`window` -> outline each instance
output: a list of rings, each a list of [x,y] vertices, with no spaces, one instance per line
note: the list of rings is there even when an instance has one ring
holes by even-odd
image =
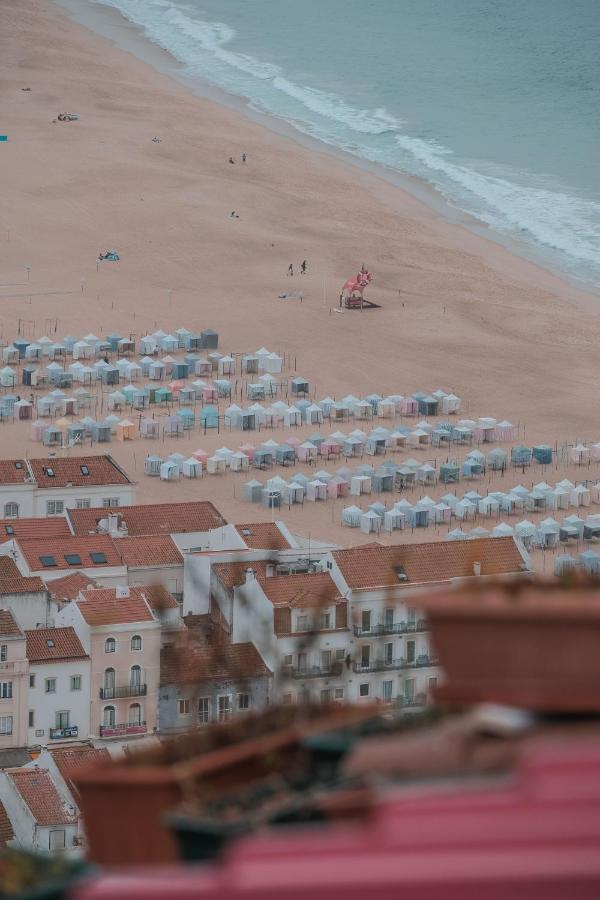
[[[361,615],[361,627],[362,631],[366,631],[366,632],[370,631],[371,627],[371,611],[363,611]]]
[[[0,661],[6,661],[8,656],[8,645],[4,644],[3,644],[1,645],[0,646]]]
[[[57,564],[54,556],[50,555],[44,555],[39,557],[40,562],[44,568],[55,567],[57,566]]]
[[[406,702],[410,703],[414,701],[415,693],[415,679],[405,679],[404,684],[404,698]]]
[[[108,561],[104,552],[90,552],[90,558],[94,564],[104,564]]]
[[[388,643],[384,644],[384,660],[386,665],[392,665],[393,661],[393,642]]]
[[[12,681],[7,681],[5,682],[0,682],[0,699],[12,699],[13,694],[12,689]]]
[[[36,726],[34,725],[35,719],[35,715],[33,710],[30,710],[28,714],[28,726],[29,728],[33,728]]]
[[[247,692],[243,694],[238,694],[238,710],[242,711],[250,709],[250,696]]]
[[[189,715],[190,713],[190,699],[180,699],[178,702],[178,713],[180,716]]]
[[[76,500],[76,509],[91,509],[91,503],[90,498],[80,498]]]
[[[65,830],[60,830],[56,829],[49,832],[49,850],[58,850],[65,849],[66,843],[66,834]]]
[[[56,693],[56,678],[49,678],[45,680],[45,693]]]
[[[140,665],[135,665],[131,667],[130,674],[130,687],[134,690],[140,690],[142,683],[142,671]]]
[[[10,716],[0,716],[0,735],[11,735],[13,732],[13,716],[9,715]]]
[[[293,655],[291,654],[286,654],[283,658],[283,662],[284,666],[292,666],[293,664]]]
[[[81,465],[80,468],[81,472],[83,476],[89,476],[90,472],[89,467],[86,465]]]
[[[69,728],[70,712],[68,711],[57,711],[55,715],[55,725],[56,729],[65,729]]]
[[[320,702],[323,704],[327,704],[329,703],[331,699],[330,690],[328,689],[322,689],[320,692]]]
[[[369,695],[369,691],[370,687],[369,683],[364,683],[359,685],[359,696],[362,697],[368,697]]]
[[[141,709],[141,705],[138,703],[134,703],[130,705],[129,712],[129,725],[141,725],[142,721]]]
[[[335,688],[334,693],[335,700],[343,700],[344,696],[344,688]]]
[[[320,665],[322,669],[326,670],[330,669],[331,665],[331,650],[325,650],[320,652]]]
[[[34,688],[35,686],[35,682],[36,678],[35,674],[30,674],[29,679],[29,684],[30,688]]]
[[[222,695],[218,697],[218,717],[219,721],[223,721],[229,719],[231,715],[231,697],[228,695]]]
[[[428,689],[430,692],[436,690],[438,681],[437,677],[430,677],[428,680]]]
[[[305,672],[307,669],[307,654],[301,651],[298,655],[298,670]]]
[[[114,727],[116,721],[115,712],[115,708],[112,706],[106,706],[103,711],[103,727]]]
[[[384,623],[387,628],[393,627],[394,621],[394,608],[386,608],[384,612]]]
[[[326,568],[329,570],[332,570],[333,566],[332,562],[328,560],[326,564]]]
[[[362,668],[369,668],[370,664],[370,645],[362,645],[361,648],[361,657],[360,664]]]
[[[208,723],[210,720],[210,698],[206,697],[202,698],[199,698],[198,705],[198,718],[201,723]]]
[[[116,650],[116,640],[112,637],[106,639],[105,644],[105,653],[114,653]]]
[[[382,697],[384,701],[388,702],[392,700],[393,694],[393,681],[387,680],[382,682]]]
[[[344,648],[337,648],[335,651],[335,659],[338,661],[344,661],[346,656],[346,652]]]
[[[4,507],[4,518],[18,518],[19,514],[19,505],[14,502],[7,502]]]
[[[46,476],[50,477],[54,477],[54,470],[50,467],[43,467],[43,471]]]
[[[114,498],[104,498],[102,502],[103,508],[119,507],[119,497]]]
[[[307,615],[299,615],[297,618],[297,631],[309,631],[309,619]]]
[[[82,675],[74,675],[76,676],[71,676],[70,681],[70,691],[77,691],[81,690],[82,682]]]
[[[13,527],[9,525],[5,525],[4,528],[6,535],[10,536],[14,536],[15,532]]]
[[[138,635],[134,635],[131,639],[131,651],[142,651],[142,637]]]
[[[415,640],[410,640],[406,642],[406,658],[408,663],[414,663],[415,659]]]
[[[48,516],[58,515],[62,515],[64,511],[64,505],[63,501],[47,501],[46,506],[46,511]]]
[[[81,566],[81,558],[79,554],[65,554],[65,560],[69,566]]]
[[[326,630],[330,629],[331,625],[330,623],[331,619],[330,613],[322,613],[320,616],[320,630]]]

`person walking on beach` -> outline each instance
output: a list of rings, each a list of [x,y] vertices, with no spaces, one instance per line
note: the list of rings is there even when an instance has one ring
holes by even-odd
[[[245,164],[247,158],[245,153],[243,153],[242,156],[242,163]]]
[[[290,262],[287,273],[289,277],[294,275],[293,268],[293,264],[291,263]]]
[[[235,164],[235,160],[230,155],[229,159],[229,163],[231,164]]]
[[[307,270],[307,263],[306,259],[304,259],[301,264],[301,270],[300,268],[301,274],[305,274]]]

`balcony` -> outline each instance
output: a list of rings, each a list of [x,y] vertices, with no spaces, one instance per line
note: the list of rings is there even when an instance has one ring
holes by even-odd
[[[372,673],[376,672],[420,668],[437,666],[438,663],[436,658],[428,655],[421,655],[410,661],[405,658],[393,659],[379,659],[370,661],[368,664],[364,665],[360,662],[353,662],[353,672],[361,674]]]
[[[374,625],[369,628],[364,628],[361,626],[355,625],[353,629],[355,637],[374,637],[386,635],[398,635],[427,632],[428,628],[427,620],[421,619],[414,622],[408,622],[404,621],[395,623]]]
[[[300,667],[284,666],[282,670],[283,674],[296,679],[319,678],[337,677],[342,674],[343,663],[339,660],[327,666]]]
[[[147,693],[147,686],[144,682],[143,684],[132,684],[118,687],[104,688],[100,688],[99,695],[101,700],[109,700],[145,696]]]
[[[143,734],[147,733],[147,725],[145,721],[135,724],[128,724],[100,725],[99,730],[100,737],[108,738],[115,737],[120,737]]]
[[[78,726],[69,726],[71,727],[61,728],[49,729],[49,736],[51,740],[60,740],[76,738],[78,737]]]

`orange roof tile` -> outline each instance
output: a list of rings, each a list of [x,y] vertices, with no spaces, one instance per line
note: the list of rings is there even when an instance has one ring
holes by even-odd
[[[72,777],[77,774],[83,769],[96,763],[110,760],[110,754],[106,748],[96,748],[90,745],[50,749],[50,753],[60,773],[72,792],[78,793],[72,781]]]
[[[10,776],[18,792],[38,824],[44,826],[72,824],[76,821],[76,817],[68,813],[52,781],[48,770],[35,767],[27,768],[23,767],[18,769],[8,769],[4,772]]]
[[[179,608],[179,603],[171,593],[163,585],[153,585],[149,586],[144,586],[143,591],[145,597],[149,605],[152,610],[160,612],[167,609]]]
[[[53,599],[62,600],[72,600],[76,599],[81,591],[98,586],[89,576],[77,571],[58,579],[52,580],[47,583],[48,589]]]
[[[21,573],[15,561],[10,556],[2,555],[0,558],[0,578],[10,578],[19,577]]]
[[[337,587],[328,572],[320,573],[295,574],[260,578],[260,584],[267,598],[276,606],[289,606],[299,608],[324,607],[335,603],[343,599]]]
[[[33,459],[29,461],[35,480],[39,488],[53,488],[64,487],[68,485],[78,486],[99,485],[122,485],[131,484],[130,480],[109,454],[62,458],[51,458]]]
[[[0,520],[0,540],[13,538],[32,539],[40,539],[64,536],[70,536],[71,532],[67,520],[63,515],[44,518],[29,518],[7,519]]]
[[[0,609],[0,636],[5,637],[13,636],[18,637],[23,635],[17,624],[10,610]]]
[[[15,836],[12,826],[4,805],[0,801],[0,848],[6,848],[7,842],[13,840]]]
[[[82,599],[77,601],[78,607],[85,621],[92,626],[123,624],[155,620],[144,596],[144,589],[132,587],[127,598],[117,598],[115,589],[102,588],[82,592]]]
[[[25,631],[27,643],[27,657],[30,663],[60,661],[71,659],[85,659],[87,655],[73,627],[66,627],[37,629]]]
[[[367,590],[375,588],[441,582],[474,575],[474,562],[480,562],[482,576],[510,574],[522,572],[525,568],[523,559],[513,538],[508,537],[483,538],[470,541],[449,541],[389,546],[370,546],[334,551],[333,556],[350,588],[354,590]],[[400,568],[406,576],[406,581],[400,581]]]
[[[118,567],[123,565],[122,561],[111,538],[106,535],[93,535],[95,536],[50,538],[43,540],[27,540],[19,539],[17,543],[31,571],[49,571],[73,568],[98,568],[107,566]],[[52,557],[56,565],[44,566],[40,557]],[[92,553],[103,554],[104,560],[99,557],[96,561],[90,557]]]
[[[171,647],[164,648],[161,652],[161,663],[160,684],[181,683],[192,684],[202,681],[225,678],[242,681],[246,679],[264,676],[270,677],[272,674],[262,659],[254,644],[250,642],[235,644],[227,642],[213,643],[194,636],[185,648]]]
[[[160,535],[193,532],[205,532],[227,524],[224,518],[210,501],[190,501],[188,502],[135,505],[121,508],[111,511],[118,516],[119,525],[125,524],[129,536]],[[96,531],[100,520],[106,519],[108,510],[88,509],[86,510],[69,510],[68,515],[76,534],[86,534]]]
[[[42,581],[37,576],[31,577],[23,577],[15,562],[11,557],[5,556],[0,556],[0,595],[4,595],[45,591],[45,587]]]
[[[28,480],[30,476],[29,470],[25,459],[18,459],[10,460],[4,459],[0,461],[0,484],[20,484]]]
[[[178,548],[170,536],[129,537],[115,539],[114,545],[118,550],[125,565],[132,568],[171,565],[183,565],[183,558]]]
[[[289,549],[290,545],[275,523],[262,523],[257,523],[235,524],[235,528],[248,547],[252,549],[281,550]]]

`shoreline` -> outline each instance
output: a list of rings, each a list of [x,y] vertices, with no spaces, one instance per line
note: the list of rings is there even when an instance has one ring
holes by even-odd
[[[283,118],[271,113],[254,109],[246,98],[229,92],[203,78],[186,74],[185,65],[167,50],[146,36],[142,26],[130,20],[117,8],[96,3],[92,0],[52,0],[75,22],[97,35],[108,39],[116,46],[175,81],[196,96],[230,110],[311,152],[324,154],[353,169],[362,177],[368,175],[377,180],[371,187],[381,201],[397,210],[403,205],[385,189],[390,185],[409,195],[442,221],[464,229],[470,234],[489,242],[563,282],[566,286],[600,300],[600,286],[571,275],[559,267],[553,267],[547,257],[552,253],[551,248],[544,250],[513,236],[496,231],[477,216],[462,209],[445,196],[438,187],[425,179],[375,163],[297,129]]]

